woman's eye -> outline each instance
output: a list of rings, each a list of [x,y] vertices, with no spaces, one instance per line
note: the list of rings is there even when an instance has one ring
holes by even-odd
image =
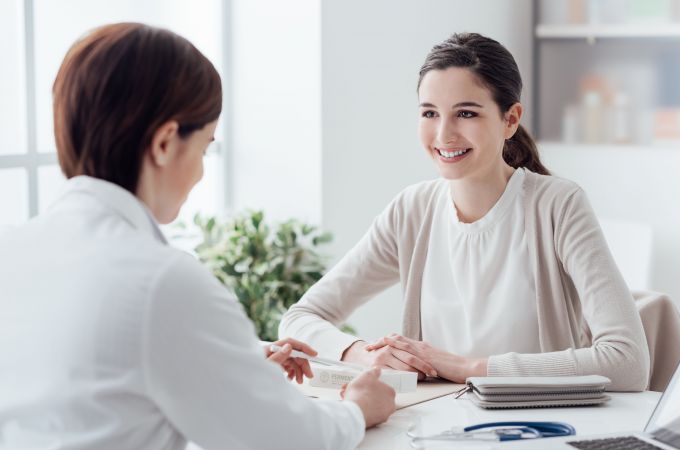
[[[478,116],[478,114],[472,111],[469,111],[463,110],[458,112],[458,117],[464,118],[466,119],[473,118]]]
[[[433,111],[429,110],[422,112],[422,117],[427,118],[431,118],[435,117],[436,113]]]

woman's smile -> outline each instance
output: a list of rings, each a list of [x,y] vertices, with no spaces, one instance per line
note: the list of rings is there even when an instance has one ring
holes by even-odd
[[[447,148],[449,149],[435,147],[438,157],[441,162],[448,163],[455,163],[460,161],[470,154],[473,149],[471,148]]]

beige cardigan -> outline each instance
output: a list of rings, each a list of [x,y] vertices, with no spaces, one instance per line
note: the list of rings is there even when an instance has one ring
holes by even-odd
[[[643,328],[632,297],[611,255],[600,227],[583,191],[574,183],[557,177],[540,175],[527,171],[525,182],[525,223],[529,254],[535,277],[541,354],[508,353],[490,356],[488,366],[488,376],[544,376],[601,374],[612,379],[611,390],[643,391],[648,385],[650,359]],[[391,285],[401,282],[404,304],[402,333],[409,338],[421,339],[420,308],[421,281],[426,258],[436,193],[444,179],[418,183],[402,191],[376,219],[366,235],[316,284],[284,316],[279,329],[280,336],[292,336],[308,342],[322,354],[338,358],[358,338],[338,331],[336,325],[343,323],[354,310]]]

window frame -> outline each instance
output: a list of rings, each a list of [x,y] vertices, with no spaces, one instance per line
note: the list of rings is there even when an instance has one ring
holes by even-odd
[[[56,153],[39,153],[37,147],[37,133],[35,70],[34,8],[34,0],[24,0],[23,5],[24,29],[24,44],[26,88],[26,153],[0,155],[0,169],[21,168],[25,169],[27,174],[28,210],[29,217],[37,216],[39,207],[38,174],[39,167],[57,165],[58,159]]]
[[[56,152],[43,153],[38,150],[37,143],[37,110],[35,44],[35,7],[34,0],[23,0],[25,75],[26,127],[26,152],[0,155],[0,170],[18,168],[26,170],[28,208],[28,219],[37,215],[40,209],[39,186],[39,171],[40,167],[58,166],[58,158]],[[229,116],[230,79],[229,74],[231,63],[231,55],[229,50],[231,17],[232,8],[231,1],[224,1],[222,5],[222,56],[223,90],[222,133],[209,149],[209,153],[218,155],[221,161],[222,183],[222,192],[215,193],[219,209],[223,213],[230,210],[232,204],[231,173],[230,175],[231,162],[230,139],[231,133],[229,120],[224,118]]]

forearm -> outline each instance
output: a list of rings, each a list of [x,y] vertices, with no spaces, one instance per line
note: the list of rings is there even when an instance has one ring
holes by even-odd
[[[533,354],[510,353],[489,357],[488,376],[562,376],[585,375],[602,375],[608,377],[612,382],[608,389],[616,391],[642,391],[647,387],[649,369],[647,348],[608,343],[599,343],[591,347],[578,349],[569,349],[562,351]]]
[[[284,316],[279,326],[279,338],[291,337],[307,343],[313,347],[320,354],[318,355],[336,359],[340,359],[347,348],[359,339],[349,334],[343,332],[337,328],[334,324],[314,313],[302,305],[298,304],[292,306]]]

